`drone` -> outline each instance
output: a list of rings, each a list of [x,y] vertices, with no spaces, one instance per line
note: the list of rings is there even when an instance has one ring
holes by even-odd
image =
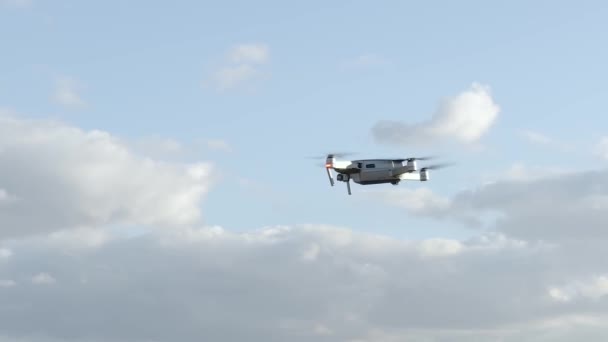
[[[334,179],[332,175],[332,169],[337,173],[337,181],[345,182],[347,186],[348,194],[352,196],[350,180],[361,185],[391,184],[397,186],[402,180],[415,181],[428,181],[430,178],[429,170],[440,169],[450,164],[441,164],[425,166],[419,169],[416,161],[425,161],[433,157],[419,157],[388,159],[371,159],[349,160],[337,160],[346,154],[339,154],[333,153],[326,156],[325,167],[331,186],[334,186]]]

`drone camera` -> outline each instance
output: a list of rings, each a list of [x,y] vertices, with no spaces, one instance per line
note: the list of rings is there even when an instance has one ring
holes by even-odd
[[[338,181],[348,182],[350,179],[350,175],[346,174],[338,174],[336,178],[337,178]]]

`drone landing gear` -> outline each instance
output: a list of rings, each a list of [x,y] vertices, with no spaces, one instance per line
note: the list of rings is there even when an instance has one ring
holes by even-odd
[[[326,167],[327,174],[330,182],[331,186],[334,186],[334,181],[332,177],[331,172],[329,167]]]
[[[337,180],[339,181],[346,182],[347,186],[348,194],[351,195],[352,195],[351,191],[350,180],[350,176],[346,174],[340,174],[337,176]]]

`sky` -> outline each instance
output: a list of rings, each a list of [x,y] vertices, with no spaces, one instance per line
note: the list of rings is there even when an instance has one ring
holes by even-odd
[[[608,211],[608,119],[605,108],[608,49],[604,43],[608,6],[602,2],[481,2],[348,1],[287,3],[277,1],[171,2],[128,1],[0,0],[0,301],[0,341],[313,341],[386,342],[409,341],[599,341],[608,338],[608,271],[605,266]],[[432,155],[436,162],[453,162],[451,167],[431,172],[431,181],[369,186],[353,185],[350,197],[343,182],[331,187],[322,166],[325,153],[356,152],[354,158],[403,158]]]

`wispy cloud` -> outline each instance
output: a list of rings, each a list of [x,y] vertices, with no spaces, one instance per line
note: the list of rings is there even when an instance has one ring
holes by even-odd
[[[527,140],[532,143],[544,145],[550,144],[554,142],[554,140],[545,135],[541,133],[529,130],[522,130],[521,133],[523,137]]]
[[[270,55],[268,46],[264,44],[242,44],[233,47],[229,53],[229,60],[233,63],[243,63],[262,64],[268,62]]]
[[[345,61],[340,65],[342,69],[355,69],[372,67],[377,66],[384,65],[388,63],[387,59],[379,55],[369,53],[371,54],[366,54],[360,55],[352,59]]]
[[[30,8],[34,5],[32,0],[0,0],[0,6],[2,7],[15,8]]]
[[[249,65],[239,65],[235,66],[231,66],[223,67],[216,72],[215,77],[215,81],[219,90],[225,90],[234,88],[240,85],[252,80],[256,78],[259,74],[258,70],[254,67]]]
[[[57,78],[55,84],[54,92],[52,98],[55,102],[65,107],[70,108],[84,108],[87,104],[82,98],[80,93],[84,87],[75,79],[71,77],[62,76]]]
[[[270,51],[267,45],[263,44],[256,44],[250,43],[233,46],[226,55],[223,65],[216,70],[212,75],[211,80],[217,90],[223,91],[230,90],[249,83],[265,76],[266,74],[261,68],[262,65],[267,64],[270,58]]]
[[[532,144],[557,149],[564,152],[572,150],[574,148],[570,144],[557,140],[543,133],[537,131],[529,130],[521,130],[520,135],[527,141]]]
[[[564,176],[571,174],[575,174],[577,170],[561,167],[529,164],[517,161],[505,168],[501,168],[499,172],[492,172],[484,173],[480,176],[482,185],[488,185],[501,182],[529,183],[544,179],[550,179],[555,177]]]
[[[568,170],[561,168],[545,166],[535,166],[527,165],[521,162],[517,162],[507,169],[505,173],[500,180],[526,182],[533,181],[564,175],[574,172],[573,170]]]
[[[219,139],[211,139],[206,141],[206,144],[207,148],[212,150],[224,152],[228,152],[228,153],[233,151],[232,147],[227,141]]]

